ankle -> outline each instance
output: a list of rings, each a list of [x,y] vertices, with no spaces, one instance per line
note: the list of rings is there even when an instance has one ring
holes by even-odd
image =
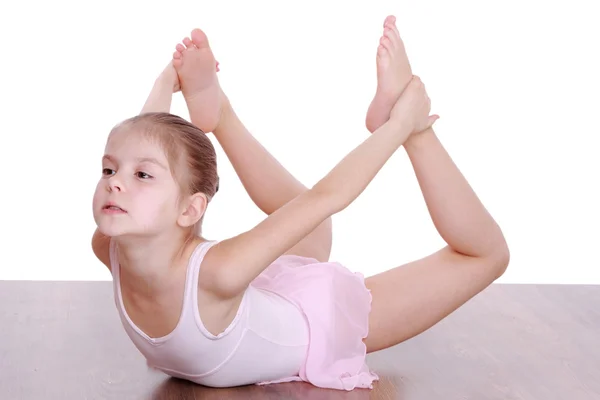
[[[405,141],[404,146],[405,150],[410,153],[421,148],[425,145],[430,141],[432,137],[435,137],[435,133],[432,128],[429,128],[424,131],[418,133],[414,133]]]
[[[219,122],[213,131],[213,135],[218,136],[227,131],[230,130],[230,126],[238,121],[238,118],[229,100],[226,95],[222,92],[221,99],[221,105],[220,109]]]

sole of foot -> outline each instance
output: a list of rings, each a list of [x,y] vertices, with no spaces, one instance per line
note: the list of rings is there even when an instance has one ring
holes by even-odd
[[[210,47],[206,34],[201,29],[194,29],[191,33],[191,38],[187,37],[183,40],[183,44],[178,44],[173,55],[173,65],[178,75],[182,93],[195,124],[206,133],[214,131],[219,122],[221,114],[223,101],[223,94],[217,76],[219,66]]]

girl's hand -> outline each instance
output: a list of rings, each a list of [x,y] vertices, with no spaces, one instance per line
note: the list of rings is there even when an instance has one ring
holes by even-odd
[[[424,84],[418,76],[414,76],[394,106],[390,114],[390,120],[403,126],[410,130],[412,134],[424,131],[433,125],[433,123],[440,117],[437,115],[429,115],[431,108],[431,102],[429,97],[426,92]]]
[[[169,86],[172,86],[172,92],[175,93],[179,92],[181,90],[179,78],[177,73],[173,65],[172,60],[166,67],[163,71],[160,78],[164,80]]]

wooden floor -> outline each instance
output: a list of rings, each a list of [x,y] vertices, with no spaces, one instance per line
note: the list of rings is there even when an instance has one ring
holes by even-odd
[[[600,286],[518,285],[493,285],[451,316],[420,336],[393,348],[369,355],[368,363],[381,377],[374,389],[346,392],[319,389],[303,383],[289,383],[260,387],[254,386],[231,389],[208,389],[148,370],[144,360],[131,343],[120,325],[109,282],[40,282],[0,281],[0,400],[25,399],[246,399],[404,399],[482,400],[495,399],[583,400],[600,399]]]

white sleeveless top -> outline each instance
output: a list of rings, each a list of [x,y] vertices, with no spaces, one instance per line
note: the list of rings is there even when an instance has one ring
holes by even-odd
[[[151,338],[135,325],[127,314],[122,301],[120,279],[120,269],[115,241],[110,242],[110,258],[116,304],[124,329],[134,344],[147,360],[149,366],[158,369],[171,376],[192,381],[202,385],[214,387],[227,387],[258,383],[299,380],[298,375],[307,355],[309,339],[309,328],[303,313],[292,303],[273,293],[250,286],[246,291],[236,316],[230,325],[221,333],[216,336],[207,331],[200,318],[197,299],[199,270],[205,254],[218,241],[209,241],[199,244],[193,253],[188,264],[183,305],[179,321],[173,331],[163,337]]]

